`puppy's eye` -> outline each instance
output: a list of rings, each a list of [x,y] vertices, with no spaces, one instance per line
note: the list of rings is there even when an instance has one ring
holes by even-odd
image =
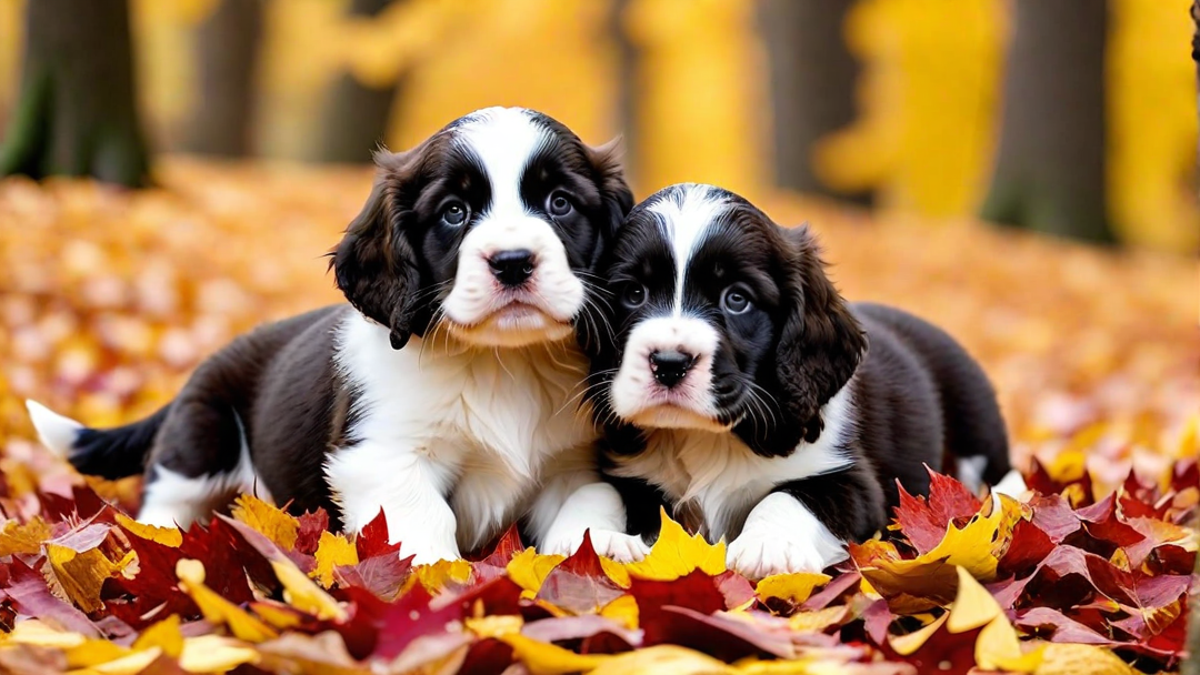
[[[632,283],[627,286],[622,294],[621,300],[626,307],[632,309],[636,309],[645,304],[647,295],[646,289],[643,285],[636,283]]]
[[[547,210],[550,215],[556,217],[563,217],[570,214],[574,209],[573,204],[568,196],[564,192],[556,191],[551,194],[547,200]]]
[[[460,226],[466,221],[468,213],[466,205],[458,201],[453,201],[448,204],[442,209],[441,218],[443,223],[449,226],[455,227]]]
[[[737,315],[745,312],[751,307],[751,302],[747,294],[738,287],[732,286],[725,289],[722,295],[720,304],[723,310],[730,314]]]

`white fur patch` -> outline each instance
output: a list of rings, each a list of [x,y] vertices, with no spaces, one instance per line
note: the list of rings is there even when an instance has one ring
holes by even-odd
[[[573,398],[586,373],[586,361],[571,341],[516,349],[482,350],[439,336],[422,339],[416,337],[401,351],[389,345],[388,329],[351,312],[339,328],[336,361],[349,385],[358,390],[358,421],[348,434],[363,441],[334,451],[327,460],[326,474],[348,530],[360,530],[384,508],[392,541],[403,541],[402,552],[417,554],[419,562],[458,557],[460,552],[483,545],[525,510],[543,472],[559,456],[575,448],[589,447],[596,436],[589,409],[576,407]]]
[[[26,400],[25,404],[40,441],[49,449],[64,458],[70,457],[74,444],[83,425],[74,420],[54,412],[36,401]]]
[[[957,458],[957,476],[961,483],[974,494],[979,494],[984,483],[983,474],[987,466],[988,460],[983,454],[973,456]]]
[[[718,411],[711,390],[713,361],[720,339],[712,325],[701,319],[681,317],[656,317],[641,322],[630,331],[619,371],[611,383],[610,398],[613,410],[617,415],[642,427],[691,428],[702,427],[707,423],[715,432],[726,429],[715,421]],[[656,381],[649,362],[651,352],[672,350],[694,355],[695,361],[682,381],[669,389]],[[692,415],[680,415],[680,409]]]
[[[825,427],[816,443],[801,442],[793,453],[786,457],[764,457],[754,454],[734,433],[675,429],[656,429],[648,431],[646,450],[631,457],[618,457],[614,475],[642,478],[660,487],[673,502],[695,500],[705,518],[706,533],[710,540],[735,537],[740,533],[748,513],[777,485],[840,470],[852,464],[851,458],[841,452],[842,442],[851,430],[855,413],[851,380],[821,409]]]
[[[658,221],[664,237],[672,246],[676,277],[675,294],[673,309],[675,317],[683,316],[683,292],[685,287],[686,273],[691,258],[704,242],[711,224],[726,210],[727,201],[721,198],[708,186],[696,184],[679,185],[679,192],[674,192],[650,205],[648,210],[660,216]]]
[[[254,469],[241,419],[235,415],[241,438],[238,463],[231,471],[195,477],[188,477],[159,465],[153,467],[154,480],[145,486],[137,521],[163,527],[175,525],[187,529],[194,521],[206,522],[214,509],[223,507],[238,493],[252,494],[269,503],[274,499],[259,479]]]
[[[996,485],[991,488],[992,494],[1002,494],[1017,499],[1029,489],[1023,477],[1016,469],[1009,471]]]
[[[775,574],[803,572],[820,572],[827,567],[848,557],[844,542],[833,534],[811,511],[795,498],[785,493],[772,493],[756,505],[749,515],[741,534],[729,544],[727,551],[727,565],[750,579],[758,579]]]
[[[479,159],[490,186],[490,202],[462,242],[458,254],[458,266],[452,290],[442,303],[449,328],[463,341],[486,346],[519,346],[565,339],[574,333],[570,322],[582,306],[585,295],[583,284],[570,269],[565,247],[551,225],[525,207],[519,188],[528,162],[550,141],[550,131],[535,122],[527,111],[513,108],[489,108],[471,115],[458,132],[456,142]],[[498,252],[525,249],[533,254],[534,272],[528,283],[518,289],[506,288],[497,281],[487,261]]]

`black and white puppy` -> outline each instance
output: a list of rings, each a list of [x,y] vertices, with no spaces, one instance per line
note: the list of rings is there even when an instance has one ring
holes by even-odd
[[[29,412],[44,443],[68,456],[79,471],[113,478],[146,473],[140,521],[162,525],[200,520],[238,491],[254,492],[301,510],[324,506],[349,531],[359,530],[384,509],[391,539],[420,563],[452,558],[480,546],[522,515],[536,544],[544,541],[563,501],[576,487],[597,481],[593,447],[597,432],[586,410],[579,414],[574,399],[588,371],[574,328],[591,296],[598,257],[633,202],[612,149],[588,147],[564,125],[532,110],[491,108],[462,117],[408,152],[379,154],[377,180],[365,206],[331,256],[337,284],[350,301],[257,329],[202,363],[177,397],[148,419],[117,429],[92,430],[30,401]],[[561,542],[578,540],[583,534],[561,531],[554,537]]]
[[[633,208],[600,270],[612,290],[609,319],[616,336],[594,353],[590,391],[598,421],[605,426],[603,468],[626,505],[625,532],[647,538],[658,532],[660,503],[712,540],[726,539],[729,566],[755,578],[777,573],[820,570],[845,557],[844,542],[865,540],[884,527],[897,500],[896,480],[913,494],[928,493],[929,479],[923,463],[940,470],[944,455],[957,459],[967,482],[997,482],[1010,471],[1006,433],[993,390],[977,363],[943,331],[900,310],[873,304],[847,305],[826,276],[815,240],[807,228],[784,229],[742,198],[713,186],[686,184],[666,188]],[[597,543],[614,547],[600,552],[626,558],[642,546],[610,535]]]

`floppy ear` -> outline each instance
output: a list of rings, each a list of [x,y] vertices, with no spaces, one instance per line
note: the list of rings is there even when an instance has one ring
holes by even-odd
[[[816,441],[823,427],[819,409],[850,380],[867,349],[867,340],[860,325],[827,276],[817,243],[806,226],[790,230],[780,228],[784,241],[780,250],[787,252],[783,267],[787,280],[782,304],[785,317],[777,345],[777,377],[783,396],[779,399],[786,419],[797,421],[800,425],[795,443],[802,439],[810,443]]]
[[[634,204],[633,194],[626,181],[621,161],[620,136],[598,147],[584,146],[588,158],[594,169],[602,195],[605,213],[605,222],[596,224],[600,227],[601,238],[588,266],[594,271],[605,247],[611,244],[617,231]]]
[[[349,225],[341,242],[333,252],[330,265],[334,270],[337,285],[352,306],[369,318],[389,328],[391,345],[395,349],[402,349],[414,332],[421,334],[424,330],[421,315],[425,313],[417,305],[420,275],[415,254],[404,233],[405,219],[413,216],[399,204],[408,172],[406,168],[411,153],[381,153],[375,158],[379,167],[372,191],[360,214]]]

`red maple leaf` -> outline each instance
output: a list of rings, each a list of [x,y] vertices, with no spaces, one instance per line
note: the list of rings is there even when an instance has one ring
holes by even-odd
[[[922,554],[932,550],[941,542],[949,523],[968,519],[980,510],[982,503],[962,483],[953,478],[936,472],[926,466],[931,479],[928,499],[922,496],[911,496],[897,480],[900,502],[896,510],[896,520],[902,532],[913,546]]]

